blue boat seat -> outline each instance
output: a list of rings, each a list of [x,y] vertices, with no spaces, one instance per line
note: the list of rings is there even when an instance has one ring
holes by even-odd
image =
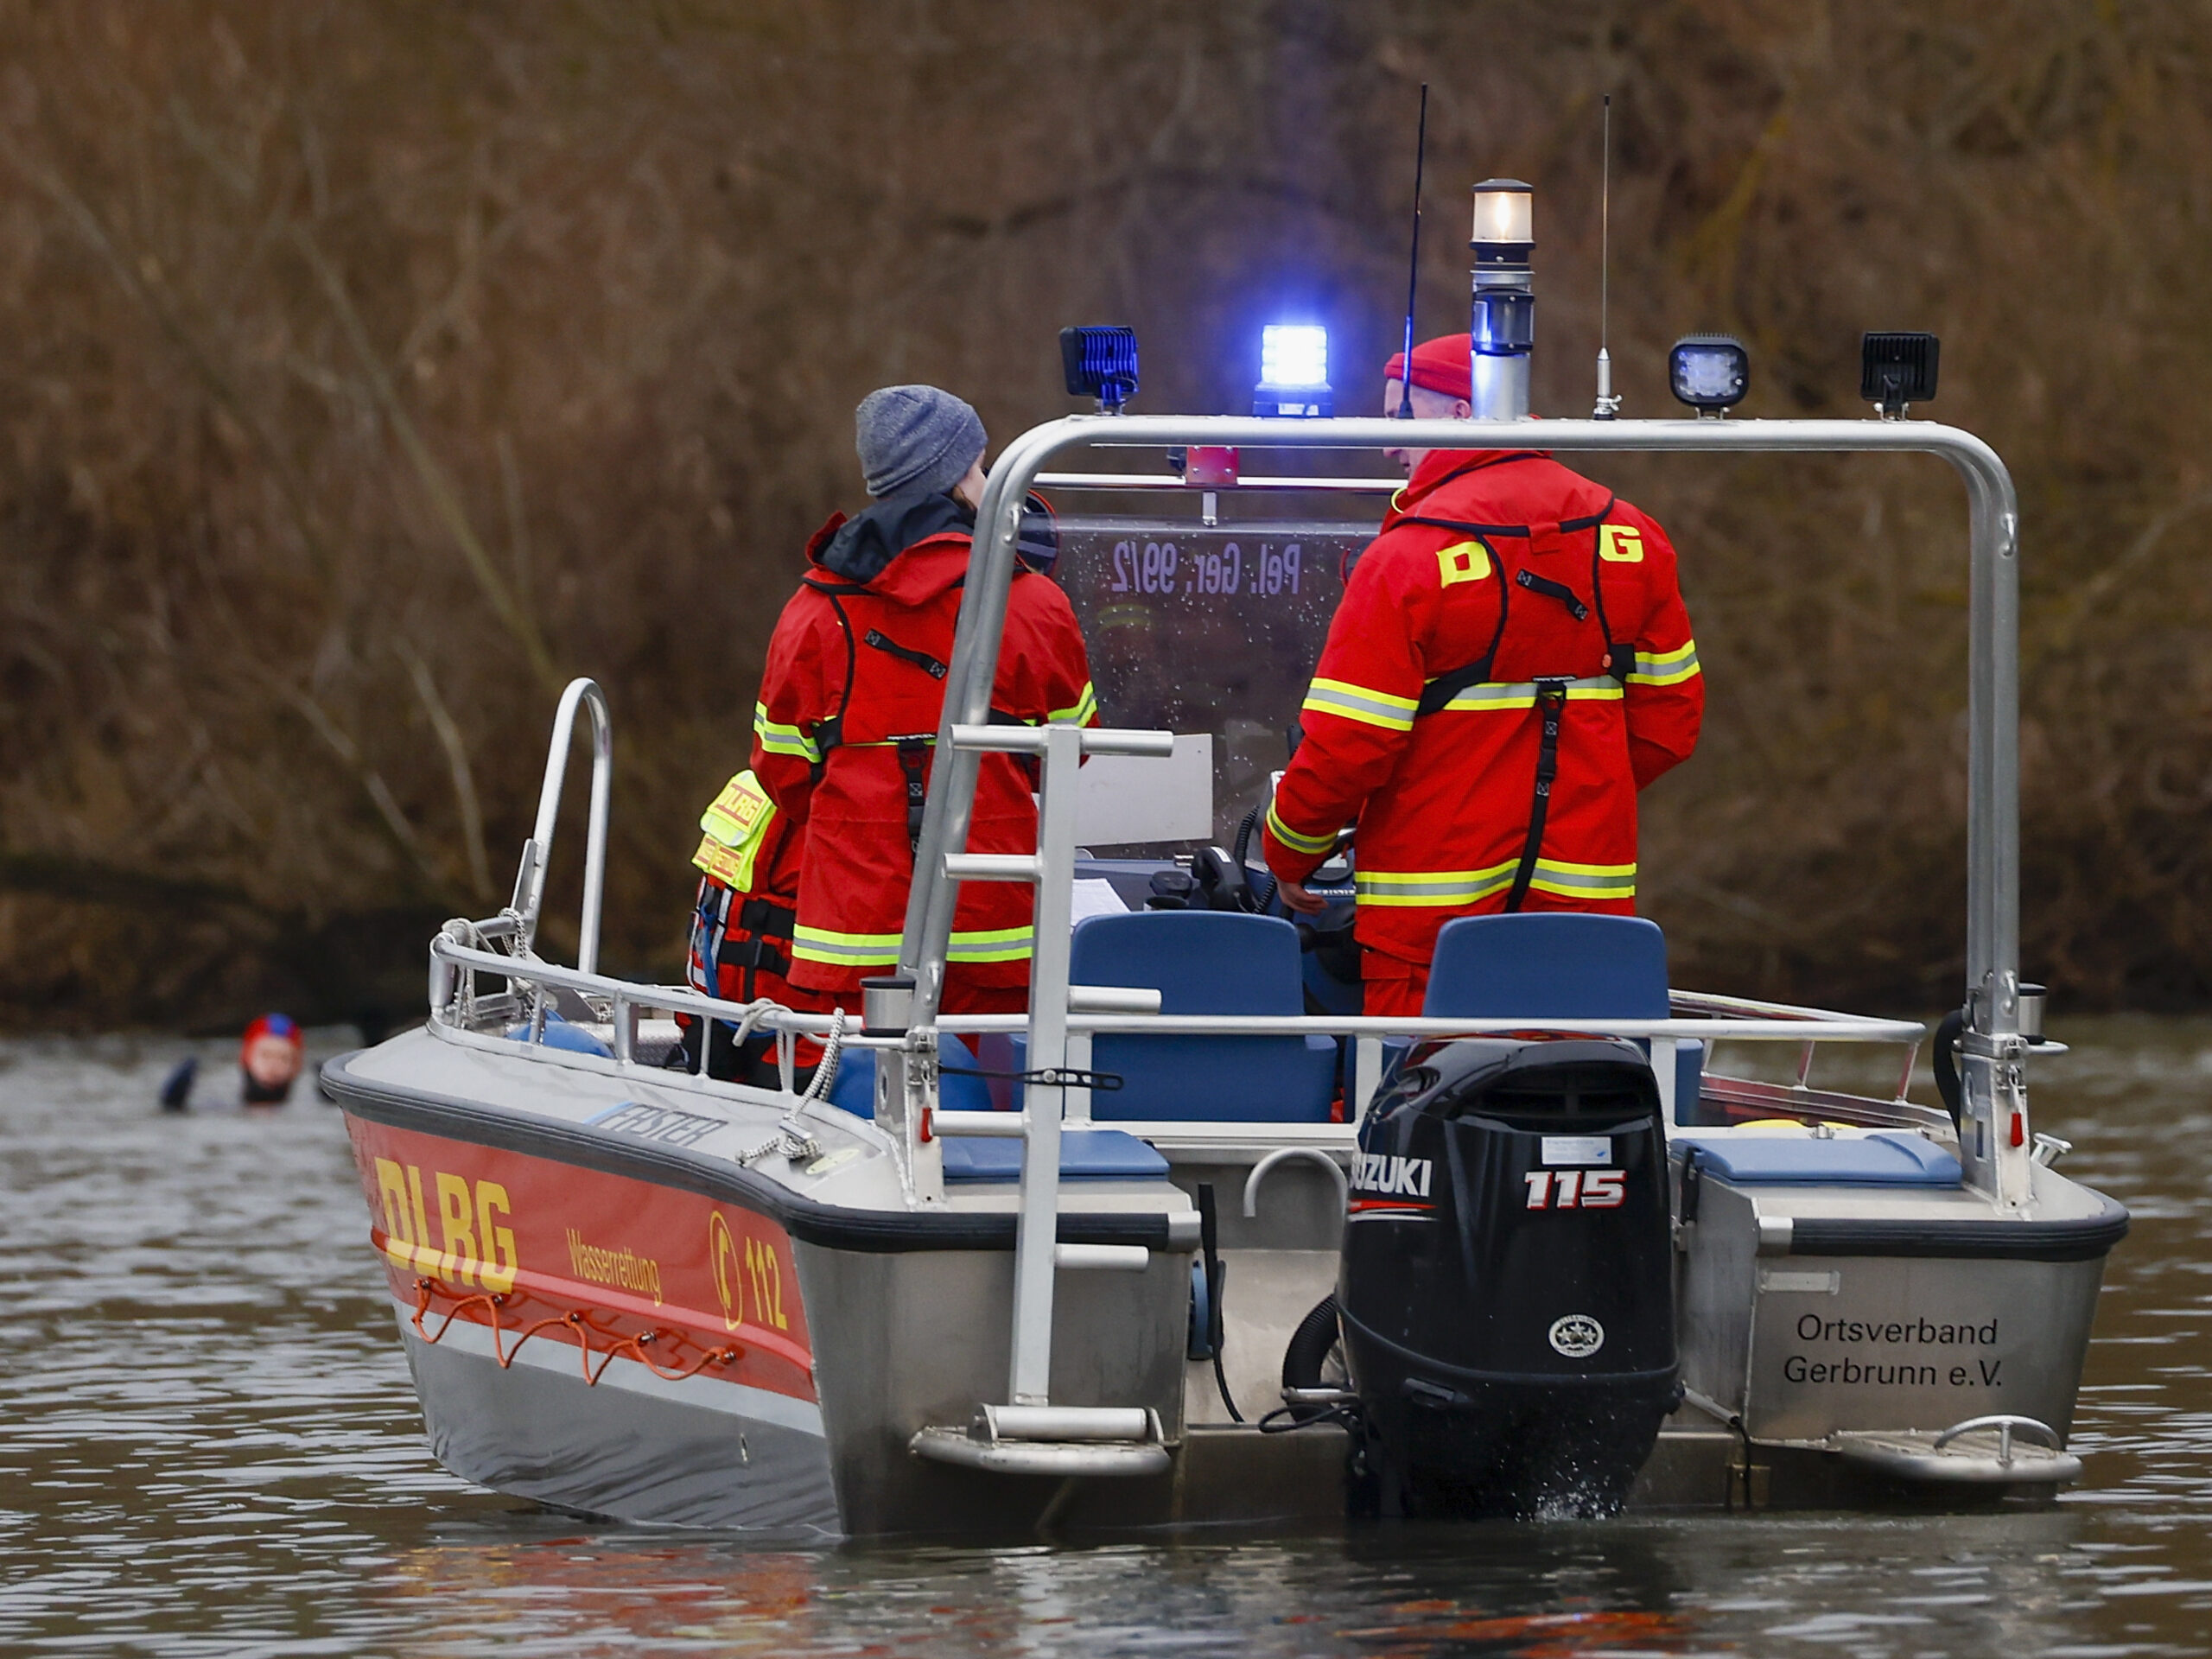
[[[1459,918],[1445,924],[1436,944],[1423,1010],[1425,1017],[1663,1020],[1669,1016],[1666,947],[1662,931],[1649,918],[1588,912],[1525,912]],[[1705,1053],[1704,1044],[1676,1041],[1675,1122],[1695,1123]]]
[[[940,1033],[938,1045],[940,1067],[940,1104],[948,1110],[983,1111],[994,1109],[986,1079],[971,1074],[978,1068],[975,1055],[958,1036]],[[853,1048],[842,1051],[838,1069],[825,1095],[830,1103],[859,1117],[873,1120],[876,1064],[874,1050]]]
[[[1165,1014],[1300,1016],[1305,1013],[1300,945],[1294,925],[1281,918],[1227,912],[1151,911],[1087,918],[1073,930],[1070,977],[1074,984],[1157,988]],[[1338,1068],[1338,1045],[1328,1036],[1210,1036],[1105,1033],[1094,1039],[1091,1069],[1123,1078],[1122,1089],[1091,1092],[1093,1121],[1230,1121],[1323,1122],[1330,1120]]]
[[[1961,1184],[1961,1168],[1955,1156],[1923,1136],[1904,1132],[1881,1132],[1864,1137],[1700,1135],[1693,1132],[1677,1137],[1676,1145],[1696,1150],[1700,1168],[1738,1185],[1838,1185],[1951,1188]]]
[[[1165,1179],[1169,1167],[1166,1159],[1147,1143],[1125,1131],[1067,1128],[1060,1135],[1060,1175],[1062,1181]],[[994,1137],[947,1137],[942,1140],[944,1178],[947,1184],[1017,1181],[1020,1177],[1025,1142],[1018,1139]]]

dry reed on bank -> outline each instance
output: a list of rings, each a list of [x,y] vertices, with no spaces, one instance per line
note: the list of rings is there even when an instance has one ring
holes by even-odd
[[[812,524],[855,497],[848,411],[873,385],[928,378],[974,397],[999,439],[1060,411],[1051,332],[1071,320],[1130,320],[1145,338],[1148,408],[1234,409],[1248,392],[1253,326],[1288,304],[1330,323],[1343,365],[1377,362],[1394,336],[1413,88],[1433,81],[1428,328],[1465,314],[1456,220],[1472,178],[1515,172],[1540,188],[1540,410],[1584,409],[1596,315],[1596,99],[1616,94],[1614,349],[1632,413],[1661,410],[1660,352],[1681,331],[1731,327],[1755,348],[1754,414],[1853,413],[1858,331],[1925,326],[1945,336],[1942,414],[1983,432],[2014,466],[2025,514],[2027,961],[2079,1003],[2201,1003],[2212,878],[2200,825],[2212,802],[2204,234],[2212,209],[2212,16],[2197,9],[2032,4],[1164,3],[626,4],[0,3],[0,1014],[17,1023],[226,1020],[278,998],[315,1015],[408,1006],[429,922],[497,902],[531,811],[552,692],[573,671],[608,685],[621,734],[609,960],[673,971],[693,816],[741,753],[762,644]],[[1963,535],[1958,488],[1930,465],[1777,462],[1606,469],[1675,532],[1713,698],[1704,751],[1648,798],[1644,893],[1690,982],[1929,1007],[1955,996],[1962,907]]]

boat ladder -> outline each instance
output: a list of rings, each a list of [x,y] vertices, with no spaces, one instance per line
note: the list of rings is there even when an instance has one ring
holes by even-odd
[[[1036,892],[1027,1076],[1020,1113],[936,1111],[935,1134],[1020,1135],[1024,1142],[1016,1235],[1009,1404],[980,1404],[966,1427],[924,1427],[909,1443],[913,1452],[927,1459],[1007,1473],[1071,1476],[1143,1476],[1165,1472],[1171,1463],[1159,1414],[1149,1408],[1054,1405],[1049,1397],[1055,1275],[1071,1270],[1143,1271],[1152,1255],[1145,1245],[1058,1242],[1061,1133],[1071,1086],[1068,1017],[1071,1011],[1158,1013],[1158,992],[1070,985],[1077,768],[1086,754],[1166,758],[1174,746],[1172,733],[1051,726],[1040,728],[954,725],[950,735],[957,748],[1037,756],[1043,765],[1036,854],[946,854],[945,874],[953,880],[1012,880],[1033,883]]]

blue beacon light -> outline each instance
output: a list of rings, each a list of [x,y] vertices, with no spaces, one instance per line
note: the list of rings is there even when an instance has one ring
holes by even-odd
[[[1332,393],[1327,377],[1327,330],[1318,325],[1270,324],[1262,328],[1262,378],[1255,389],[1253,414],[1267,417],[1326,417],[1332,413]]]

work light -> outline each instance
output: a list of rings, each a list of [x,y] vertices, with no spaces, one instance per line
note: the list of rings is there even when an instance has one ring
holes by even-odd
[[[1138,388],[1138,350],[1135,329],[1117,325],[1063,327],[1059,334],[1066,391],[1071,397],[1093,397],[1101,413],[1119,413]]]
[[[1933,400],[1936,391],[1940,342],[1936,334],[1923,333],[1869,333],[1863,334],[1861,397],[1873,404],[1885,419],[1902,418],[1910,403]]]
[[[1718,417],[1745,397],[1749,382],[1748,353],[1740,340],[1725,334],[1691,334],[1676,340],[1669,356],[1670,389],[1676,399],[1698,410],[1700,416]]]

